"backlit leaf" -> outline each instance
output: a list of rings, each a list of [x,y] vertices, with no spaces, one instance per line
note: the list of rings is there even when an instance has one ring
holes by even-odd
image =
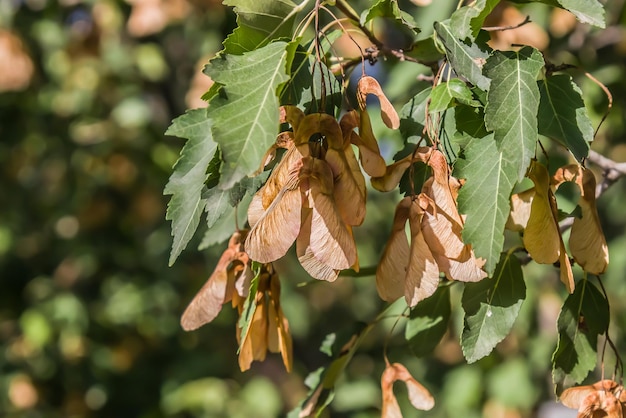
[[[172,194],[165,218],[172,221],[172,236],[174,237],[169,262],[171,266],[193,236],[198,226],[206,201],[202,195],[208,175],[207,170],[209,163],[217,150],[217,145],[214,141],[211,132],[211,122],[206,113],[206,109],[195,109],[188,112],[173,121],[166,134],[188,139],[182,150],[180,158],[174,167],[174,170],[164,190],[164,194]]]
[[[277,87],[289,78],[285,73],[285,43],[277,42],[240,56],[227,55],[213,60],[205,70],[215,81],[224,85],[220,94],[210,102],[208,114],[212,121],[211,129],[214,138],[220,145],[223,161],[219,187],[227,190],[245,176],[256,172],[265,153],[275,141],[279,126],[279,103],[276,94]]]
[[[523,179],[534,153],[538,137],[537,116],[539,104],[539,89],[536,82],[539,74],[544,64],[543,57],[539,51],[530,47],[525,47],[517,51],[496,51],[487,61],[484,68],[484,74],[492,80],[488,95],[488,100],[485,110],[485,122],[488,129],[494,131],[494,135],[498,149],[502,151],[504,159],[512,164],[517,174],[518,182]]]
[[[544,78],[538,82],[541,96],[539,107],[538,118],[539,133],[563,144],[576,158],[580,162],[588,156],[589,144],[593,139],[594,130],[588,115],[578,86],[574,83],[569,75],[560,74]]]
[[[497,344],[508,335],[518,315],[522,303],[526,296],[526,289],[520,264],[515,255],[508,253],[503,253],[493,277],[477,283],[466,283],[462,298],[462,305],[465,312],[464,327],[461,339],[461,343],[464,355],[468,362],[472,363],[489,354]]]
[[[605,28],[604,6],[598,0],[557,0],[561,7],[573,13],[580,22],[590,24],[601,28]]]

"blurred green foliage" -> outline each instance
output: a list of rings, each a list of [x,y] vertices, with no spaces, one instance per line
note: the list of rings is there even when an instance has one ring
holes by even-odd
[[[319,349],[327,334],[350,327],[355,321],[372,321],[385,305],[377,296],[372,277],[342,277],[335,284],[312,283],[291,255],[277,264],[283,283],[282,303],[294,336],[295,372],[288,376],[276,355],[242,375],[236,361],[235,312],[225,308],[215,322],[195,332],[185,334],[178,325],[180,313],[211,272],[222,249],[220,244],[197,253],[198,237],[172,268],[166,267],[172,237],[164,215],[167,198],[161,194],[183,143],[163,133],[173,118],[202,103],[198,100],[208,87],[198,67],[221,48],[222,39],[235,28],[234,14],[215,0],[140,1],[102,0],[0,0],[0,137],[0,417],[273,417],[283,415],[305,397],[305,375],[328,362]],[[467,366],[459,348],[461,288],[452,287],[453,326],[431,358],[417,359],[403,342],[401,327],[394,318],[384,319],[369,335],[339,381],[330,416],[363,418],[379,416],[383,345],[392,361],[402,361],[434,395],[438,404],[428,417],[533,416],[543,402],[553,401],[549,360],[556,343],[556,320],[564,295],[553,268],[532,264],[525,267],[528,292],[513,334],[506,338],[489,357]],[[614,105],[591,148],[617,161],[626,161],[626,13],[623,0],[607,1],[607,29],[601,30],[578,24],[558,29],[568,19],[545,6],[522,6],[522,12],[539,24],[529,36],[546,36],[545,57],[556,65],[564,62],[580,66],[577,78],[596,127],[608,106],[605,93],[582,73],[588,70],[613,93]],[[626,355],[626,210],[626,180],[611,187],[599,200],[600,217],[609,243],[611,261],[605,280],[613,310],[611,333],[621,352]],[[355,231],[362,266],[374,266],[383,248],[398,197],[371,192],[366,223]],[[405,63],[389,71],[383,61],[367,71],[386,77],[390,99],[402,104],[416,92],[405,88],[429,69]],[[408,2],[401,2],[428,36],[434,20],[448,16],[457,1],[441,0],[419,10]],[[379,125],[376,136],[389,139],[380,146],[389,161],[399,141]],[[575,207],[576,194],[559,190],[558,199]],[[405,411],[410,407],[398,386],[398,398]],[[391,30],[388,41],[397,40]]]

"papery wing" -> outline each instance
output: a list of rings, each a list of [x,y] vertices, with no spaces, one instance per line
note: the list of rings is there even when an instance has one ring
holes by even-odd
[[[251,259],[263,263],[268,263],[283,257],[298,235],[300,229],[302,201],[301,189],[297,188],[291,189],[282,189],[265,213],[252,228],[245,242],[245,248]]]
[[[384,250],[376,271],[376,285],[378,293],[383,300],[388,301],[394,301],[405,294],[405,279],[407,272],[410,248],[405,230],[405,226],[409,216],[409,212],[412,200],[408,197],[400,201],[396,209],[394,217],[392,231]]]

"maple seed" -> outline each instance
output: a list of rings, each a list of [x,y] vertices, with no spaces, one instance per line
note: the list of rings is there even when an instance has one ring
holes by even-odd
[[[609,379],[597,382],[593,385],[579,386],[567,389],[561,394],[560,399],[561,403],[570,408],[578,410],[577,418],[598,418],[602,417],[611,418],[623,418],[626,414],[626,393],[623,386]]]
[[[428,390],[413,378],[406,368],[406,367],[399,363],[388,364],[388,362],[381,379],[382,397],[382,411],[381,418],[401,418],[402,416],[400,408],[396,398],[393,392],[393,386],[394,382],[400,380],[406,384],[408,393],[409,400],[416,409],[423,410],[429,410],[433,408],[434,404],[434,399]]]
[[[373,94],[377,96],[380,102],[381,110],[381,116],[386,126],[392,129],[398,129],[400,125],[400,120],[398,115],[393,106],[382,90],[381,86],[376,79],[370,76],[364,76],[359,81],[357,87],[357,97],[359,105],[363,111],[366,107],[366,96],[369,94]]]

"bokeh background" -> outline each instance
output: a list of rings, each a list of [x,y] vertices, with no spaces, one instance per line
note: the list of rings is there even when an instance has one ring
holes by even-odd
[[[385,305],[377,296],[372,276],[340,278],[335,284],[312,283],[289,255],[277,267],[283,280],[283,306],[294,336],[294,373],[287,375],[279,357],[274,355],[242,374],[236,360],[235,314],[228,306],[212,324],[187,334],[178,325],[181,312],[212,271],[224,245],[197,252],[198,237],[171,268],[167,266],[170,243],[169,224],[164,220],[167,200],[161,193],[182,145],[181,139],[163,136],[171,120],[188,109],[206,105],[199,99],[211,81],[201,73],[202,65],[220,49],[222,39],[235,27],[235,14],[216,0],[0,0],[0,417],[18,418],[129,417],[278,417],[290,410],[306,395],[305,376],[329,361],[319,348],[329,332],[348,331],[358,322],[371,322]],[[565,296],[553,268],[530,264],[524,269],[529,293],[513,333],[487,358],[467,366],[457,343],[463,319],[459,307],[461,286],[453,286],[454,319],[449,334],[431,357],[418,360],[402,342],[402,323],[391,317],[375,328],[348,367],[326,416],[363,418],[379,416],[384,344],[391,361],[402,361],[434,394],[438,405],[424,417],[538,417],[576,416],[555,405],[550,378],[550,359],[556,343],[556,317]],[[572,73],[580,84],[595,127],[607,109],[607,96],[582,73],[589,71],[612,91],[614,104],[592,147],[615,161],[626,161],[626,13],[623,0],[607,0],[607,28],[602,30],[577,23],[570,14],[539,5],[502,4],[490,19],[490,26],[513,25],[530,15],[533,23],[514,31],[494,34],[493,44],[529,43],[541,49],[553,64],[565,62],[581,67]],[[599,199],[600,215],[609,244],[612,261],[604,279],[613,309],[611,332],[619,349],[626,353],[626,180],[620,180]],[[366,224],[356,232],[362,266],[374,266],[384,245],[397,197],[371,191]],[[386,80],[385,91],[399,106],[418,91],[417,77],[428,70],[420,65],[381,63],[366,70]],[[446,18],[456,6],[457,0],[400,2],[424,29],[421,38],[430,35],[433,21]],[[399,140],[380,126],[378,135],[390,162]],[[573,189],[560,192],[559,204],[572,210],[577,198]],[[390,42],[402,42],[401,36],[380,22],[376,30]],[[419,415],[408,407],[402,386],[395,388],[407,417]],[[348,41],[340,39],[334,47],[346,54],[354,53]],[[364,0],[354,2],[358,11],[370,3]],[[553,170],[568,157],[564,155],[555,160]],[[605,359],[609,370],[614,360],[608,353]]]

